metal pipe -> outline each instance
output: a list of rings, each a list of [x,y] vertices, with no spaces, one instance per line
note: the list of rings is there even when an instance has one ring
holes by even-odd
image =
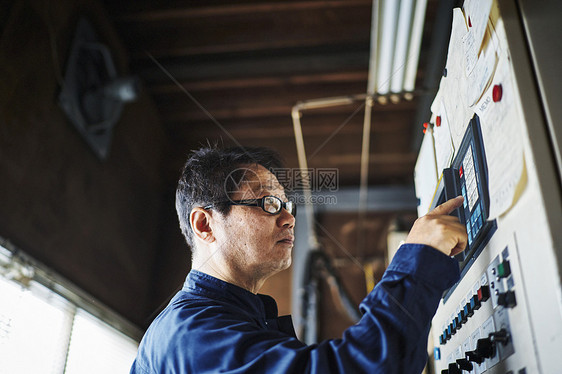
[[[358,255],[362,258],[365,242],[363,232],[363,225],[366,215],[368,192],[368,181],[370,146],[371,117],[373,102],[373,98],[370,96],[366,98],[364,122],[363,127],[362,142],[361,161],[360,178],[359,201],[358,232],[357,230],[358,240]]]
[[[304,181],[310,181],[309,174],[301,123],[300,124],[301,113],[296,105],[292,110],[293,125],[294,129],[299,165]],[[319,244],[315,230],[314,221],[314,210],[311,203],[312,199],[311,188],[310,184],[304,184],[304,188],[303,192],[305,199],[306,218],[310,232],[309,239],[309,244],[310,248],[318,248]]]
[[[297,103],[292,109],[292,116],[299,166],[304,181],[310,181],[310,177],[305,148],[301,122],[302,113],[301,111],[353,104],[355,102],[363,100],[368,96],[364,94],[346,96],[316,99]],[[314,209],[311,203],[312,199],[311,186],[305,184],[303,191],[305,202],[306,218],[310,232],[309,239],[309,247],[315,249],[319,247],[319,243],[317,237],[314,227]]]
[[[313,200],[310,188],[305,188],[303,192],[306,200],[304,215],[305,224],[300,224],[301,229],[296,230],[296,242],[298,250],[294,251],[295,260],[293,276],[293,283],[292,310],[296,325],[296,330],[305,342],[311,344],[317,342],[317,309],[318,289],[317,280],[312,284],[306,281],[304,264],[314,250],[319,250],[320,246],[315,229],[314,214],[314,207],[309,203]],[[350,104],[365,100],[366,94],[318,99],[298,103],[291,109],[299,166],[304,176],[308,177],[308,167],[301,123],[302,111]],[[307,294],[307,302],[302,300]],[[302,215],[300,210],[297,215]],[[308,283],[303,285],[303,280]],[[303,311],[303,305],[307,309]]]
[[[292,112],[294,116],[295,110],[299,111],[325,108],[330,107],[347,105],[352,104],[355,102],[364,100],[367,95],[365,94],[356,94],[358,95],[353,95],[334,97],[315,99],[299,102],[292,108]]]

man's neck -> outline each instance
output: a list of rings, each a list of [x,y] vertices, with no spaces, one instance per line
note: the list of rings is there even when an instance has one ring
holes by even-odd
[[[218,279],[245,289],[255,294],[257,294],[265,280],[253,279],[244,275],[239,272],[231,271],[227,266],[220,266],[210,260],[199,264],[194,258],[193,269],[209,275]]]

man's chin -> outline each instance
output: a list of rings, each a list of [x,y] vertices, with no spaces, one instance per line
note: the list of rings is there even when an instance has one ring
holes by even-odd
[[[289,257],[282,260],[278,262],[277,266],[275,268],[274,273],[277,273],[281,271],[285,270],[289,268],[292,262],[292,259],[289,255]]]
[[[292,258],[289,256],[284,263],[284,266],[282,270],[286,270],[287,269],[291,266],[292,262]]]

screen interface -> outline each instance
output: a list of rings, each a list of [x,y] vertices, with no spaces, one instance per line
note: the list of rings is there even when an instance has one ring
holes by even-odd
[[[485,221],[483,216],[484,212],[483,205],[483,201],[480,197],[478,174],[479,174],[478,166],[474,161],[475,157],[473,153],[474,149],[472,144],[468,147],[462,162],[462,165],[459,170],[459,174],[461,185],[461,191],[464,198],[464,209],[466,225],[468,236],[469,246],[477,235]]]

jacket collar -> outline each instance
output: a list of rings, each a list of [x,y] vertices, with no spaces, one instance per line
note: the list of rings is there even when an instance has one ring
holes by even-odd
[[[182,290],[189,293],[212,298],[218,300],[223,300],[240,307],[246,311],[252,314],[266,319],[277,318],[278,314],[277,304],[273,298],[267,295],[255,294],[245,289],[230,283],[226,282],[202,272],[192,269],[189,273],[184,283]]]

